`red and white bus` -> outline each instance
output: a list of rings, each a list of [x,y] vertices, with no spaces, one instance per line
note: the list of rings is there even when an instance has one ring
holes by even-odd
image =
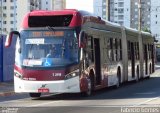
[[[121,83],[135,80],[136,81],[142,78],[149,77],[151,73],[153,73],[155,69],[154,64],[155,64],[154,53],[154,39],[149,33],[141,32],[128,28],[108,22],[103,20],[99,17],[94,16],[84,11],[80,11],[72,9],[65,9],[67,10],[55,11],[34,11],[27,14],[22,22],[20,31],[12,31],[8,37],[6,41],[6,47],[10,46],[13,37],[17,37],[16,50],[14,74],[14,82],[15,92],[24,92],[29,93],[31,97],[40,97],[41,93],[84,93],[82,94],[90,95],[92,91],[106,87],[113,86],[119,87]]]

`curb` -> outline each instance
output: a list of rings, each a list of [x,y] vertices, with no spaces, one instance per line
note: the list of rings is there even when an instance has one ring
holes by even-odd
[[[10,96],[15,94],[15,92],[14,91],[10,91],[8,92],[4,92],[0,93],[0,96]]]

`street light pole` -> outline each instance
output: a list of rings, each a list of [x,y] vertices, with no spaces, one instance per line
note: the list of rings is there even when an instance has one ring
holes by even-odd
[[[141,9],[142,11],[141,6],[141,0],[137,1],[139,2],[138,5],[138,16],[139,14],[138,19],[138,30],[141,31],[141,18],[142,20],[141,13]]]
[[[4,1],[1,0],[1,5],[0,3],[1,7],[1,10],[0,8],[1,13],[0,11],[1,17],[0,16],[1,19],[1,35],[3,32],[3,8],[2,4],[3,6],[2,2]]]

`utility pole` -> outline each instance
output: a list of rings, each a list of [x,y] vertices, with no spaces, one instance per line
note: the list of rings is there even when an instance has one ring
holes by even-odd
[[[141,23],[142,18],[141,15],[141,9],[142,11],[141,4],[141,0],[138,0],[138,30],[141,31],[141,26],[142,28]]]
[[[110,21],[110,0],[106,0],[106,15],[108,16],[107,20]]]
[[[4,1],[1,0],[1,5],[0,3],[1,7],[0,12],[1,24],[1,36],[3,32],[3,8],[2,4],[3,6],[2,2]]]

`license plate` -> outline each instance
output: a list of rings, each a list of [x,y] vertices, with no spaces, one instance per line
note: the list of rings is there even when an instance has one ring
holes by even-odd
[[[39,87],[38,92],[42,93],[46,93],[50,91],[49,90],[48,88],[40,88]]]

